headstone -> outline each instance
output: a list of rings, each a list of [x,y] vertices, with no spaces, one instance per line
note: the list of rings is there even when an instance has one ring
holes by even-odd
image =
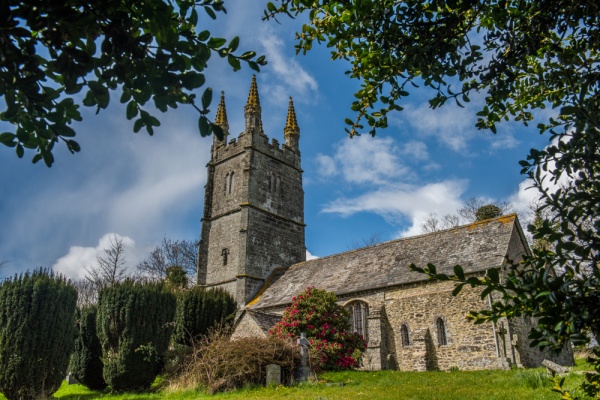
[[[71,385],[72,384],[78,384],[79,382],[72,376],[71,372],[69,372],[66,378],[67,384]]]
[[[281,385],[281,366],[280,366],[276,364],[269,364],[266,368],[266,384],[267,386],[276,385],[276,386]]]
[[[568,369],[552,361],[545,359],[544,359],[542,363],[542,365],[546,367],[548,374],[563,374],[568,373]]]
[[[294,379],[298,381],[307,381],[310,375],[310,368],[308,365],[308,347],[310,343],[306,338],[306,333],[301,333],[299,338],[296,343],[300,345],[301,357],[301,366],[295,371],[294,375]]]

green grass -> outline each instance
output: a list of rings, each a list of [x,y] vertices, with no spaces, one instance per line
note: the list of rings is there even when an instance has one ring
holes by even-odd
[[[542,368],[528,370],[499,371],[409,372],[392,371],[370,372],[351,371],[347,372],[327,373],[321,375],[319,383],[307,383],[290,387],[250,388],[212,396],[192,390],[172,392],[159,389],[146,393],[137,394],[133,393],[117,394],[92,391],[80,385],[68,385],[64,383],[54,398],[66,400],[80,400],[103,399],[109,400],[166,399],[210,399],[214,400],[229,399],[258,399],[323,400],[346,399],[385,400],[389,399],[448,400],[480,399],[491,400],[514,400],[518,399],[535,400],[560,399],[559,395],[551,391],[552,384]],[[578,386],[583,379],[581,375],[572,374],[567,377],[565,387],[572,388]]]

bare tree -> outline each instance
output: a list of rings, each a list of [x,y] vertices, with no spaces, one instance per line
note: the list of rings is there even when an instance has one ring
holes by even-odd
[[[98,266],[90,266],[85,268],[86,274],[86,280],[90,282],[97,291],[121,281],[128,277],[126,266],[125,249],[122,238],[114,234],[109,237],[110,243],[108,248],[104,250],[105,254],[103,257],[97,256]]]
[[[348,250],[353,250],[357,249],[371,246],[380,243],[382,240],[382,234],[380,231],[376,231],[366,238],[362,238],[360,241],[356,240],[352,242],[347,246]]]
[[[423,233],[427,233],[436,232],[441,230],[448,229],[461,225],[461,219],[459,215],[455,214],[449,214],[445,215],[440,219],[436,213],[430,213],[425,220],[420,226]]]
[[[86,279],[81,279],[83,280],[74,281],[73,284],[77,290],[78,295],[77,300],[77,306],[82,307],[94,304],[96,304],[98,299],[98,291],[94,284],[90,281]]]
[[[0,271],[1,273],[2,269],[4,269],[9,262],[8,260],[0,260]],[[0,274],[0,278],[2,278],[2,274]]]
[[[165,237],[160,245],[153,249],[147,259],[138,264],[136,267],[140,275],[148,277],[152,280],[162,280],[166,278],[168,268],[177,266],[182,268],[188,276],[194,276],[196,268],[196,261],[198,253],[198,245],[196,242],[187,240],[172,240]]]
[[[427,233],[434,232],[459,226],[459,225],[471,223],[477,221],[477,211],[483,207],[490,206],[498,207],[501,216],[507,214],[514,212],[513,206],[507,202],[490,202],[480,197],[473,197],[466,200],[464,207],[458,210],[456,214],[447,214],[440,218],[437,214],[433,213],[429,214],[425,220],[420,226],[423,233]],[[518,217],[522,220],[521,216]]]
[[[462,223],[468,223],[473,222],[477,220],[477,211],[482,207],[488,205],[492,205],[498,207],[500,210],[500,214],[503,215],[515,212],[511,204],[507,202],[490,202],[480,197],[473,197],[465,200],[465,206],[457,211],[459,216],[462,218]]]

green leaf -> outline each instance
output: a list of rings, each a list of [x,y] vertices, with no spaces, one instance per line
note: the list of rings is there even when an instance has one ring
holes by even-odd
[[[126,115],[127,119],[130,120],[137,116],[138,114],[138,107],[137,102],[134,101],[136,100],[132,100],[127,104]]]
[[[454,271],[454,273],[459,280],[464,280],[465,278],[464,272],[461,266],[459,265],[455,265],[453,269]]]
[[[494,268],[492,268],[487,270],[487,275],[490,280],[495,283],[499,283],[499,276],[498,269]]]
[[[198,127],[199,125],[199,131],[202,137],[204,137],[209,136],[211,132],[210,128],[210,124],[206,116],[202,115],[199,118]]]
[[[72,140],[67,140],[66,144],[71,153],[80,152],[81,148],[79,144],[76,141]]]
[[[144,125],[144,121],[140,118],[136,120],[134,124],[134,128],[133,129],[135,133],[138,133]]]
[[[228,63],[232,66],[234,71],[237,71],[241,69],[240,61],[235,57],[231,55],[229,55],[228,58]]]
[[[211,103],[212,99],[212,88],[208,87],[204,92],[202,96],[201,103],[202,101],[202,106],[204,110],[207,110]]]
[[[239,37],[235,36],[230,42],[228,48],[230,53],[231,52],[235,52],[237,49],[239,45]]]
[[[50,129],[58,136],[70,137],[74,137],[76,134],[74,130],[68,126],[61,124],[53,124],[55,125],[50,125]]]
[[[212,130],[214,135],[221,141],[222,141],[224,137],[224,133],[222,128],[218,125],[212,124]]]
[[[198,22],[198,14],[195,8],[193,8],[190,17],[190,22],[194,27],[197,26]]]
[[[216,15],[212,8],[209,6],[205,6],[204,8],[206,12],[209,16],[210,18],[214,20],[216,19]]]
[[[7,132],[3,132],[5,133],[0,134],[0,142],[4,145],[9,147],[13,147],[17,144],[15,140],[16,136],[17,135]]]

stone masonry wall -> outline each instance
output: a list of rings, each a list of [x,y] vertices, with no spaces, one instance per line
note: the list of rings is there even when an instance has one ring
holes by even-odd
[[[419,371],[432,370],[449,370],[454,367],[464,370],[473,370],[506,368],[506,363],[499,362],[492,323],[475,325],[465,318],[469,310],[477,310],[487,308],[487,303],[482,301],[477,290],[465,287],[459,296],[452,296],[453,284],[449,282],[428,283],[419,283],[398,287],[344,295],[339,297],[339,303],[344,306],[356,301],[366,302],[369,306],[368,329],[368,349],[363,358],[364,368],[372,370],[386,369],[415,370]],[[436,324],[437,318],[442,318],[445,322],[447,345],[440,345]],[[402,344],[401,327],[404,323],[408,327],[410,343],[407,347]],[[284,306],[269,309],[264,311],[279,313],[283,311]]]
[[[413,287],[391,290],[386,293],[385,307],[392,337],[388,340],[394,346],[397,365],[400,370],[422,370],[425,363],[425,369],[448,370],[456,366],[461,370],[494,369],[499,367],[495,340],[492,323],[476,325],[466,319],[469,310],[479,310],[487,307],[486,303],[482,301],[477,290],[466,288],[457,296],[452,296],[453,284],[448,282],[427,284],[418,284]],[[441,345],[436,322],[439,317],[443,320],[446,330],[447,345]],[[407,326],[410,340],[407,346],[402,343],[401,328],[403,324]],[[387,349],[390,353],[394,349]]]
[[[256,337],[260,338],[265,337],[264,333],[255,321],[246,312],[245,316],[244,314],[236,327],[236,331],[232,334],[231,339],[235,340],[236,339],[250,337]]]

